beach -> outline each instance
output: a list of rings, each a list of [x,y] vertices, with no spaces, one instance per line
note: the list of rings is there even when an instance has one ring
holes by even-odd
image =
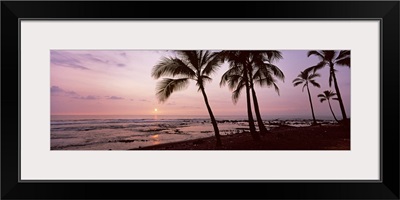
[[[348,127],[336,125],[328,125],[326,126],[292,127],[288,126],[279,127],[272,130],[268,133],[261,137],[261,141],[256,142],[252,138],[249,132],[222,136],[222,141],[223,145],[220,147],[216,147],[214,137],[203,138],[194,140],[170,143],[134,149],[137,150],[350,150],[350,128]]]
[[[135,149],[148,150],[212,150],[216,149],[235,150],[254,150],[258,149],[271,150],[309,150],[350,149],[350,127],[344,128],[331,120],[319,120],[319,126],[311,126],[312,121],[308,119],[296,119],[286,120],[276,119],[263,121],[265,125],[271,132],[262,136],[260,142],[254,142],[249,133],[248,121],[243,117],[226,117],[218,119],[218,125],[223,145],[216,148],[213,128],[210,120],[203,116],[193,117],[176,116],[172,117],[128,116],[80,116],[74,117],[70,116],[52,117],[51,126],[51,150],[131,150]]]
[[[51,150],[122,150],[156,148],[153,146],[182,142],[182,147],[169,147],[165,149],[212,149],[215,143],[213,127],[209,119],[205,116],[191,117],[175,116],[171,117],[151,116],[83,116],[53,116],[51,123]],[[263,141],[268,142],[266,147],[257,147],[260,149],[282,149],[299,148],[298,145],[304,143],[301,138],[292,138],[301,136],[308,137],[319,137],[320,133],[324,137],[333,137],[332,134],[322,134],[324,133],[337,132],[342,134],[344,138],[351,139],[342,132],[333,120],[320,120],[320,127],[310,127],[312,121],[305,119],[297,119],[287,120],[275,119],[264,121],[265,125],[272,133],[262,137]],[[247,137],[249,129],[248,121],[242,117],[222,117],[218,122],[219,131],[224,140],[228,139],[221,148],[230,149],[238,148],[241,149],[252,149],[257,148],[253,145],[249,145],[241,147],[227,147],[235,138],[240,143],[247,144]],[[278,143],[283,141],[275,139],[285,137],[299,141],[291,143],[292,147],[281,144],[281,148],[273,143]],[[212,144],[211,147],[200,147],[197,143]],[[193,146],[183,144],[188,143],[194,140],[198,141]],[[323,148],[316,142],[312,148]],[[291,136],[292,133],[299,136]]]

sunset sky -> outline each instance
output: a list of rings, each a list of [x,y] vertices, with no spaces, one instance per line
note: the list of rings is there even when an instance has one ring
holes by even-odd
[[[151,77],[151,69],[164,56],[173,56],[173,52],[159,51],[116,50],[108,51],[98,50],[76,51],[52,50],[50,54],[51,60],[51,115],[187,115],[208,115],[202,95],[198,91],[193,81],[187,89],[173,93],[165,103],[159,103],[155,94],[155,88],[158,81]],[[271,88],[265,88],[255,87],[262,116],[286,116],[301,117],[305,116],[311,118],[311,112],[306,90],[302,92],[302,86],[293,87],[292,82],[302,70],[318,63],[318,58],[314,56],[307,57],[307,50],[281,50],[284,59],[274,63],[285,73],[285,82],[277,81],[280,91],[280,96]],[[216,74],[212,75],[213,81],[206,85],[206,91],[212,108],[216,116],[233,115],[246,115],[246,109],[245,92],[243,92],[238,103],[234,105],[231,99],[231,91],[226,87],[220,87],[219,83],[222,75],[228,68],[227,64],[223,64]],[[326,90],[335,90],[328,87],[328,67],[318,72],[321,76],[316,79],[322,88],[310,87],[316,118],[320,117],[324,118],[332,116],[326,101],[322,104],[316,96]],[[339,85],[347,115],[350,116],[350,67],[336,66]],[[341,115],[338,102],[332,101],[332,106],[337,117],[341,120]]]

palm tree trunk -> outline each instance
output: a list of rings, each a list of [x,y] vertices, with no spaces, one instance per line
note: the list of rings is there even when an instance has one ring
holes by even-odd
[[[308,83],[306,83],[307,85],[307,89],[310,103],[311,107],[312,114],[313,118],[313,123],[316,124],[317,124],[315,117],[314,112],[312,101],[311,96],[309,89]]]
[[[208,101],[208,97],[207,96],[204,88],[202,87],[200,87],[202,92],[207,109],[210,116],[211,121],[214,129],[216,140],[216,146],[221,146],[222,144],[221,140],[217,123],[211,108]]]
[[[250,86],[250,90],[251,88],[253,102],[256,115],[258,127],[259,127],[259,133],[262,134],[266,134],[268,131],[265,126],[261,117],[260,111],[259,110],[259,106],[254,87],[252,75],[249,71],[249,76],[250,82],[249,80]]]
[[[331,68],[330,69],[333,77],[334,83],[335,88],[338,99],[340,106],[340,107],[342,114],[343,120],[346,120],[347,118],[345,111],[344,105],[342,99],[339,89],[335,73],[334,74],[333,64],[331,64]]]
[[[248,113],[248,117],[250,132],[252,136],[252,137],[255,141],[259,141],[260,140],[260,136],[259,135],[256,131],[255,129],[254,120],[252,114],[251,104],[250,97],[250,90],[247,72],[246,67],[244,69],[244,75],[246,90],[247,109]]]
[[[339,122],[336,117],[332,109],[329,98],[328,100],[328,104],[330,108],[332,114],[334,118],[337,122]]]
[[[256,115],[258,125],[260,134],[265,134],[269,132],[266,128],[261,117],[261,115],[259,110],[258,99],[257,101],[256,93],[254,87],[251,87],[253,102]]]

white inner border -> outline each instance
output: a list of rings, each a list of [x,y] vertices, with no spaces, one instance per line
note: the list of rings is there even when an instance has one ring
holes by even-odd
[[[21,180],[202,180],[206,179],[219,180],[380,180],[379,145],[379,44],[380,22],[376,20],[359,21],[139,21],[27,21],[21,20]],[[351,49],[352,60],[351,73],[351,151],[50,151],[50,49],[125,49],[275,49],[280,50],[311,49]]]

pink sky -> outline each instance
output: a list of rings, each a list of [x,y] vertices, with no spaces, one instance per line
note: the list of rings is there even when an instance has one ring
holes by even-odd
[[[151,77],[151,68],[164,56],[170,56],[174,53],[163,51],[139,51],[135,50],[111,51],[96,50],[78,51],[51,50],[51,115],[152,115],[156,114],[163,115],[208,115],[201,93],[197,89],[193,81],[187,89],[172,94],[165,103],[159,103],[155,95],[155,88],[158,81]],[[266,88],[255,87],[262,116],[307,116],[311,117],[311,113],[307,93],[301,91],[301,86],[293,87],[292,81],[303,70],[318,63],[318,59],[313,56],[307,57],[307,50],[282,50],[283,59],[275,63],[285,74],[285,82],[277,81],[280,91],[280,96],[271,88]],[[220,87],[219,83],[222,75],[229,67],[224,63],[216,74],[212,75],[213,81],[206,85],[206,91],[212,108],[216,116],[229,115],[246,115],[246,109],[245,92],[243,92],[238,103],[234,105],[231,99],[231,93],[227,87]],[[320,117],[325,118],[331,115],[327,102],[320,103],[317,95],[326,90],[335,90],[328,87],[328,68],[318,71],[321,76],[315,80],[321,84],[321,88],[310,87],[316,118]],[[350,116],[350,67],[336,66],[339,85],[347,115]],[[332,106],[337,117],[341,120],[341,115],[338,102],[332,100]],[[154,111],[156,107],[158,111]]]

